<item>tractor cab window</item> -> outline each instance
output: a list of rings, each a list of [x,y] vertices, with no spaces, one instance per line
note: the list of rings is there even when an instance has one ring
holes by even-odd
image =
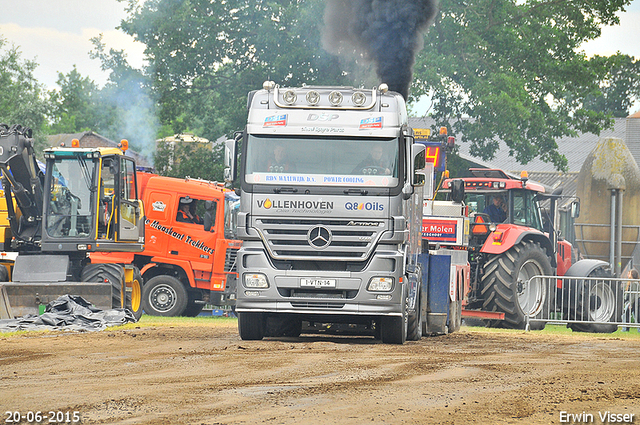
[[[534,228],[542,231],[543,229],[542,222],[537,201],[535,198],[535,193],[528,190],[512,190],[513,204],[513,223],[520,225]]]
[[[509,194],[505,191],[493,191],[489,192],[466,192],[465,204],[468,205],[470,214],[477,213],[483,213],[488,215],[490,220],[495,223],[499,223],[506,222],[508,215],[508,206]]]
[[[179,198],[176,220],[179,222],[203,225],[203,219],[205,211],[204,201],[202,200],[193,198],[187,195]]]
[[[46,230],[49,236],[56,238],[69,237],[89,237],[92,231],[93,223],[91,209],[92,183],[93,175],[91,161],[87,164],[86,160],[80,161],[75,158],[65,158],[53,162],[51,183],[49,188],[49,206],[46,219]]]

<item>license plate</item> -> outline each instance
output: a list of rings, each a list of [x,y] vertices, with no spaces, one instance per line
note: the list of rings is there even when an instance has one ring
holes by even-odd
[[[328,288],[334,288],[336,285],[336,279],[307,279],[303,278],[300,282],[301,287],[305,287]]]

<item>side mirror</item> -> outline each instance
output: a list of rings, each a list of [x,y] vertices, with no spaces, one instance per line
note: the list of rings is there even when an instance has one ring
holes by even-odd
[[[577,200],[571,203],[571,217],[574,218],[578,218],[580,215],[580,202],[581,201]]]
[[[418,171],[424,170],[426,166],[425,146],[421,144],[413,144],[411,148],[411,171],[412,169],[411,178],[411,186],[423,186],[426,179],[421,179],[424,177],[424,173],[420,173]],[[418,177],[419,173],[423,177]],[[421,183],[418,182],[420,179]]]
[[[426,176],[425,174],[420,172],[416,172],[414,175],[414,186],[418,187],[419,186],[424,186],[426,181]]]
[[[451,198],[454,202],[459,203],[463,202],[465,195],[465,188],[464,181],[461,179],[451,180]]]
[[[228,139],[225,143],[224,162],[225,167],[224,174],[224,178],[226,183],[232,183],[235,178],[236,172],[236,156],[235,154],[236,140],[232,139]]]
[[[424,169],[426,165],[426,158],[425,153],[426,149],[424,145],[420,144],[413,144],[412,147],[413,169],[415,171]]]

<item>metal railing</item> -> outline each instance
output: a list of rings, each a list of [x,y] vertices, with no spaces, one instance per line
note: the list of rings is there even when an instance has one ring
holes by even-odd
[[[544,294],[544,300],[540,302],[536,315],[527,316],[527,329],[536,328],[535,323],[544,323],[565,324],[575,330],[587,332],[614,332],[618,327],[635,328],[640,328],[640,280],[622,278],[600,277],[569,277],[547,276],[534,276],[525,283],[524,290]]]

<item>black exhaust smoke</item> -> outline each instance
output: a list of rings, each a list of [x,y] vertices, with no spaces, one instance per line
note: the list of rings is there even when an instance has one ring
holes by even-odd
[[[331,53],[345,55],[354,55],[373,62],[380,81],[388,85],[389,89],[401,93],[407,100],[412,76],[412,71],[416,55],[423,47],[422,35],[433,21],[437,11],[438,0],[327,0],[324,19],[325,27],[323,37],[324,48]]]

